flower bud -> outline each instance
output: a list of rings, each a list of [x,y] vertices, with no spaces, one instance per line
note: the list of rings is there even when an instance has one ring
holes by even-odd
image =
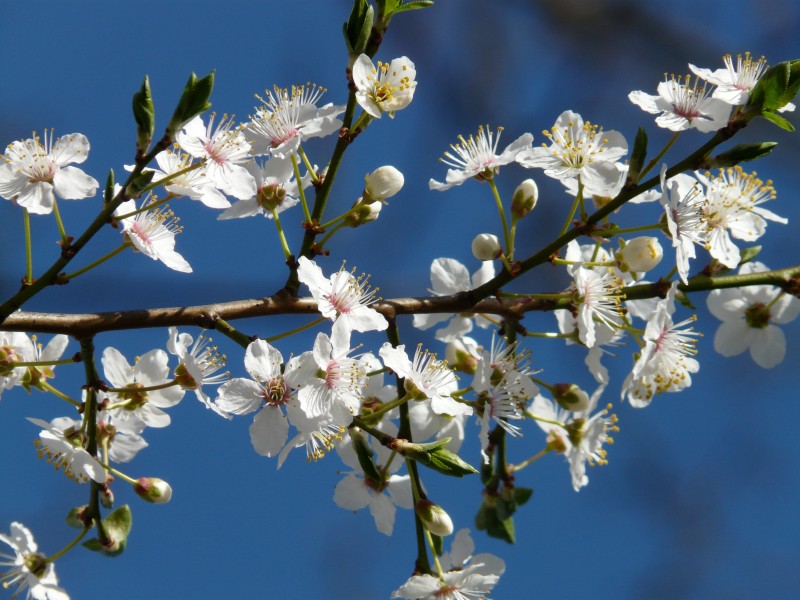
[[[415,506],[415,511],[427,529],[432,533],[441,537],[451,535],[453,531],[453,524],[451,519],[447,513],[438,505],[427,499],[420,499]]]
[[[459,371],[472,375],[476,372],[478,363],[477,348],[477,343],[470,338],[458,338],[447,343],[445,355],[448,365]]]
[[[115,497],[113,491],[109,487],[105,487],[100,494],[100,503],[104,508],[109,509],[113,508]]]
[[[400,191],[404,184],[404,176],[399,170],[392,166],[383,166],[370,173],[365,176],[365,187],[363,195],[364,202],[368,204],[378,201],[382,201],[395,195]]]
[[[561,383],[555,385],[553,389],[554,399],[561,407],[574,412],[579,412],[587,410],[590,404],[590,399],[587,393],[578,386],[570,383]]]
[[[134,486],[135,492],[143,499],[149,502],[156,503],[166,503],[171,500],[172,490],[169,484],[163,480],[156,478],[143,477],[138,479]]]
[[[512,199],[511,211],[513,216],[518,219],[524,217],[535,208],[538,198],[538,187],[533,179],[526,179],[518,185],[514,192]]]
[[[365,203],[363,198],[359,198],[354,204],[352,208],[355,209],[347,216],[346,221],[347,225],[354,228],[373,221],[376,221],[382,208],[381,202]]]
[[[663,256],[663,250],[657,238],[646,236],[640,236],[625,244],[621,239],[622,247],[615,254],[616,261],[619,269],[624,272],[636,272],[641,273],[649,271],[657,266],[660,262]]]
[[[502,254],[502,250],[496,235],[484,233],[475,237],[472,243],[472,251],[474,256],[478,259],[484,261],[490,261],[496,259]]]

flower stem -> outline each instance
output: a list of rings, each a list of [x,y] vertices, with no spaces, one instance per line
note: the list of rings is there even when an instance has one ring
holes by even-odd
[[[577,210],[579,204],[582,200],[582,188],[579,184],[579,189],[574,200],[570,210],[559,235],[562,236],[567,232],[572,221],[574,215]]]
[[[320,317],[310,322],[292,330],[266,338],[264,339],[269,343],[273,342],[290,336],[313,327],[326,321],[327,319],[324,317]]]
[[[296,182],[298,186],[298,191],[306,222],[312,223],[312,220],[307,201],[304,189],[303,190],[302,180],[296,155],[293,153],[291,156],[291,160],[294,172]],[[273,208],[273,210],[273,216],[275,213]]]
[[[528,466],[532,463],[541,458],[553,450],[547,445],[546,447],[536,454],[528,459],[518,464],[511,466],[513,473],[521,470]]]
[[[326,234],[320,241],[319,244],[320,247],[324,247],[336,232],[337,232],[341,229],[346,226],[345,222],[340,223],[328,232]]]
[[[143,194],[171,181],[172,180],[185,174],[195,170],[203,166],[204,162],[200,161],[170,174],[158,181],[153,182],[141,190],[142,195]]]
[[[54,197],[53,208],[53,213],[58,227],[62,242],[64,248],[68,245],[68,237],[65,230],[58,206],[57,200]]]
[[[164,383],[151,386],[139,387],[133,387],[113,388],[109,387],[106,391],[120,394],[128,392],[146,392],[155,391],[168,388],[173,386],[180,385],[175,379]]]
[[[33,283],[32,251],[30,220],[28,209],[23,207],[23,215],[26,250],[26,273],[22,283],[29,285]]]
[[[297,151],[301,158],[308,172],[311,176],[312,182],[317,183],[319,182],[319,178],[302,147],[303,146],[299,146]],[[300,181],[298,177],[298,185],[300,185]]]
[[[215,330],[230,338],[244,348],[246,348],[253,340],[252,338],[246,335],[235,328],[226,321],[220,318],[215,321]]]
[[[57,389],[50,384],[45,381],[41,381],[36,385],[40,386],[43,391],[49,392],[61,399],[71,404],[77,408],[81,408],[82,404]]]
[[[645,167],[640,173],[639,177],[640,179],[656,165],[671,147],[675,143],[682,132],[680,131],[676,131],[658,155],[653,158]]]
[[[54,562],[59,558],[64,555],[68,552],[79,543],[88,532],[90,528],[88,527],[84,527],[74,540],[73,540],[66,546],[46,559],[50,563]]]
[[[141,213],[146,212],[152,209],[160,206],[178,197],[175,194],[169,193],[165,198],[144,204],[141,208],[122,215],[114,216],[115,221],[121,221]]]
[[[77,270],[71,274],[63,276],[64,280],[68,281],[98,266],[121,252],[126,248],[132,244],[126,240],[119,247],[86,266]]]
[[[408,393],[404,396],[396,399],[384,404],[377,410],[364,416],[370,420],[379,417],[397,407],[408,402],[412,398]]]
[[[614,230],[614,235],[640,232],[642,231],[657,230],[662,228],[661,224],[655,223],[656,224],[637,226],[638,227],[623,228]]]
[[[493,194],[502,223],[505,248],[505,254],[509,256],[513,256],[513,247],[511,244],[511,239],[504,209],[494,178],[488,179],[488,181]]]
[[[271,213],[273,217],[276,227],[283,252],[286,260],[290,259],[292,255],[287,243],[279,216],[276,208],[272,208]]]

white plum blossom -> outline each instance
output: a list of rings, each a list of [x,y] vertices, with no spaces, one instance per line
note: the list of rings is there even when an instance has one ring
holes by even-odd
[[[416,73],[414,63],[404,56],[393,60],[389,63],[378,62],[376,67],[366,54],[361,54],[354,63],[352,69],[353,81],[356,87],[356,100],[365,112],[374,118],[380,118],[385,111],[391,118],[395,112],[408,106],[412,100],[417,83],[415,79]]]
[[[130,243],[135,250],[154,260],[160,261],[169,268],[180,272],[191,273],[192,268],[182,255],[174,250],[176,235],[182,231],[182,227],[177,225],[178,220],[167,206],[163,206],[148,210],[120,219],[124,239]],[[115,211],[116,216],[126,215],[137,210],[135,200],[129,200],[121,203]],[[149,199],[142,208],[146,207],[150,203]]]
[[[337,118],[344,110],[344,105],[327,104],[318,108],[317,103],[327,90],[315,84],[307,84],[281,88],[275,85],[273,90],[266,90],[266,98],[259,98],[262,103],[246,127],[245,135],[252,144],[252,152],[256,155],[269,154],[273,157],[288,159],[296,153],[301,143],[307,139],[327,136],[339,130],[343,122]]]
[[[570,270],[573,277],[573,289],[578,311],[577,322],[580,341],[590,349],[597,343],[596,328],[596,321],[605,325],[612,329],[618,329],[622,323],[620,304],[622,296],[621,282],[612,269],[606,268],[585,268],[580,263],[576,263]]]
[[[691,317],[674,324],[672,317],[675,310],[675,296],[678,282],[673,282],[666,297],[658,302],[655,312],[649,317],[643,338],[645,343],[630,373],[623,384],[621,398],[626,397],[633,407],[640,408],[649,405],[654,395],[666,392],[679,392],[691,385],[691,374],[699,371],[699,362],[692,357],[696,354],[696,339],[700,334],[689,325],[696,319]]]
[[[465,600],[486,598],[485,594],[492,590],[505,570],[505,563],[500,558],[488,553],[473,555],[475,546],[467,528],[457,532],[453,540],[450,551],[443,554],[439,560],[443,573],[441,578],[429,574],[414,575],[391,595],[391,599],[420,600]]]
[[[672,244],[675,249],[677,270],[681,279],[686,284],[688,280],[689,259],[696,257],[695,244],[706,246],[708,242],[705,211],[706,211],[707,200],[698,181],[687,175],[680,174],[666,181],[666,165],[663,165],[660,173],[662,193],[660,201],[665,211],[667,227],[672,240]]]
[[[211,346],[211,339],[202,333],[195,339],[188,333],[178,333],[177,327],[170,327],[167,348],[170,353],[178,357],[180,363],[175,369],[175,377],[183,389],[193,390],[198,399],[203,405],[224,417],[231,418],[213,403],[208,395],[203,389],[203,385],[218,385],[229,379],[229,372],[218,373],[225,367],[226,358],[218,352],[216,346]]]
[[[68,344],[69,339],[66,335],[60,334],[53,337],[43,349],[36,335],[30,336],[17,332],[3,332],[0,336],[0,394],[4,390],[18,385],[24,387],[29,393],[32,387],[45,391],[44,386],[46,380],[55,376],[54,372],[55,366],[51,365],[20,367],[11,367],[12,362],[48,362],[60,360]]]
[[[470,135],[467,140],[462,136],[458,137],[459,143],[449,145],[453,152],[446,151],[440,161],[453,168],[448,169],[444,184],[431,178],[428,186],[433,190],[443,191],[463,183],[472,177],[482,181],[492,179],[499,171],[500,167],[517,161],[520,153],[531,148],[533,137],[530,133],[523,134],[498,154],[499,141],[503,128],[498,126],[496,134],[487,126],[479,126],[477,136]]]
[[[352,420],[352,415],[346,410],[342,410],[341,405],[335,402],[332,412],[315,417],[309,417],[299,403],[292,402],[286,405],[288,416],[298,433],[284,446],[279,455],[277,467],[281,468],[289,453],[295,447],[306,446],[306,461],[317,461],[334,448],[335,443],[342,440],[345,430]]]
[[[270,457],[277,455],[286,443],[290,424],[282,408],[291,403],[297,403],[294,390],[287,379],[291,380],[291,370],[287,369],[287,376],[283,374],[281,368],[283,358],[280,352],[264,340],[254,340],[246,349],[244,361],[245,367],[251,378],[234,378],[219,387],[215,404],[221,412],[234,415],[243,415],[258,411],[250,428],[250,439],[257,453]]]
[[[110,405],[107,410],[114,420],[117,428],[126,432],[139,434],[147,427],[159,428],[168,426],[171,421],[170,416],[161,409],[174,406],[183,398],[184,390],[178,385],[163,385],[170,382],[167,352],[160,349],[152,350],[137,358],[134,366],[130,366],[126,358],[116,348],[108,347],[104,351],[101,359],[106,379],[112,388],[126,391],[108,391],[108,398]],[[159,389],[141,389],[164,386]]]
[[[392,452],[380,444],[375,446],[375,463],[379,473],[384,473],[385,477],[382,481],[376,481],[364,475],[353,447],[351,438],[348,434],[341,442],[336,445],[336,450],[343,462],[352,469],[335,487],[334,502],[343,509],[355,511],[368,507],[373,518],[378,531],[388,536],[392,535],[397,507],[411,509],[414,505],[409,475],[398,475],[394,473],[403,466],[403,461],[392,457]],[[396,435],[396,427],[390,423],[385,423],[381,429],[390,435]],[[388,472],[383,472],[388,465]]]
[[[215,117],[212,113],[206,128],[201,117],[197,116],[187,123],[176,135],[176,141],[180,147],[194,157],[204,161],[203,171],[210,183],[224,192],[239,199],[246,199],[255,195],[255,180],[243,165],[251,159],[250,145],[242,132],[242,128],[234,124],[233,120],[225,116],[214,126]]]
[[[631,101],[648,113],[660,115],[655,119],[658,126],[674,131],[681,131],[691,128],[695,128],[704,133],[718,130],[726,125],[731,111],[730,105],[718,99],[710,97],[706,82],[701,85],[699,79],[691,80],[691,76],[687,75],[681,84],[681,79],[673,76],[660,83],[657,88],[658,95],[650,95],[640,91],[633,91],[628,96]]]
[[[209,208],[227,208],[231,206],[229,200],[213,184],[202,168],[196,168],[171,178],[164,186],[167,191],[178,196],[185,196],[201,202]],[[154,173],[154,183],[156,184],[173,174],[187,169],[192,166],[191,156],[184,152],[167,150],[156,155],[155,160],[160,169],[151,169]]]
[[[608,181],[615,181],[619,179],[620,170],[616,164],[627,154],[628,146],[624,138],[618,131],[604,131],[572,111],[565,111],[560,115],[551,129],[542,134],[551,141],[550,146],[544,145],[522,151],[517,157],[517,161],[523,166],[529,168],[543,168],[546,175],[559,180],[578,180],[591,189],[603,189],[608,187]]]
[[[465,266],[455,259],[447,258],[439,258],[432,261],[430,274],[432,287],[429,291],[435,296],[446,296],[474,289],[484,284],[495,276],[495,268],[493,262],[489,261],[484,262],[471,278]],[[413,326],[419,329],[426,330],[438,323],[450,320],[449,324],[445,327],[437,330],[435,335],[436,339],[447,342],[467,335],[473,328],[472,317],[449,313],[413,314]],[[490,323],[479,317],[475,317],[479,327],[487,328]]]
[[[573,489],[577,492],[588,484],[588,477],[586,473],[586,465],[603,465],[607,464],[606,451],[602,448],[605,443],[614,443],[609,433],[618,431],[616,415],[609,413],[610,406],[591,414],[596,408],[599,397],[605,387],[601,385],[592,395],[587,410],[575,413],[562,408],[555,402],[540,395],[535,398],[529,412],[543,420],[536,420],[540,428],[547,433],[548,448],[565,456],[569,465]]]
[[[775,191],[770,181],[764,182],[756,177],[756,173],[746,174],[740,166],[720,170],[717,175],[696,173],[697,178],[704,186],[707,203],[703,206],[708,234],[707,242],[710,255],[729,268],[735,268],[739,264],[741,255],[731,236],[748,242],[756,240],[764,234],[768,220],[785,224],[788,220],[773,213],[760,205],[775,198]]]
[[[373,289],[368,285],[368,277],[363,275],[358,278],[342,268],[326,279],[321,269],[315,262],[305,257],[299,258],[297,272],[299,281],[307,285],[312,295],[318,304],[318,309],[323,316],[334,321],[334,330],[340,328],[349,335],[353,330],[361,332],[372,331],[384,331],[388,326],[388,322],[382,314],[369,307],[376,299],[377,288]]]
[[[94,196],[99,185],[97,181],[80,169],[68,164],[84,162],[87,158],[90,147],[88,140],[83,134],[76,133],[65,135],[53,141],[53,131],[44,130],[43,139],[34,133],[32,138],[21,141],[14,141],[7,147],[0,165],[0,196],[23,207],[33,214],[48,214],[52,212],[56,196],[66,200],[81,199]]]
[[[731,53],[723,56],[724,68],[714,70],[699,68],[689,63],[690,70],[701,79],[717,86],[712,93],[712,97],[723,101],[732,106],[740,106],[748,103],[750,93],[758,81],[767,69],[767,62],[763,56],[754,60],[749,52],[745,52],[744,56],[737,54],[735,66]],[[793,103],[788,103],[777,111],[780,112],[794,111],[795,107]]]
[[[434,438],[438,440],[447,437],[452,438],[446,449],[457,454],[465,438],[465,422],[468,415],[464,414],[450,415],[446,413],[438,414],[433,410],[431,403],[427,402],[410,402],[409,407],[409,416],[411,424],[412,438],[417,442],[422,442]],[[457,383],[454,379],[451,391],[457,391]]]
[[[772,368],[783,361],[786,350],[786,341],[784,333],[777,325],[784,325],[794,320],[800,313],[800,302],[798,298],[769,285],[753,285],[735,288],[711,290],[707,298],[707,305],[711,313],[722,322],[716,332],[714,339],[714,347],[717,352],[726,357],[738,355],[749,349],[752,359],[763,368]],[[738,274],[748,274],[764,272],[770,270],[762,263],[754,261],[741,266]]]
[[[447,365],[445,361],[437,360],[436,355],[422,349],[421,344],[417,347],[413,361],[408,358],[404,345],[400,345],[395,348],[389,343],[385,342],[379,352],[386,366],[390,368],[401,377],[406,379],[406,392],[420,393],[431,400],[431,406],[434,413],[439,414],[447,413],[451,415],[472,414],[472,408],[455,400],[451,397],[457,380],[455,374]]]
[[[9,534],[0,534],[0,541],[10,546],[14,553],[13,555],[0,552],[0,567],[9,569],[0,572],[0,580],[5,588],[11,588],[16,586],[17,590],[10,596],[14,598],[24,591],[26,599],[43,600],[69,600],[68,594],[58,586],[58,580],[55,571],[54,563],[47,561],[46,557],[38,552],[38,547],[30,531],[23,524],[12,521]]]
[[[85,439],[79,429],[71,428],[72,420],[63,421],[57,418],[50,423],[36,418],[28,418],[29,421],[43,429],[39,434],[40,440],[36,442],[38,457],[44,458],[71,479],[80,483],[88,482],[90,479],[103,485],[106,480],[106,474],[104,468],[83,447]]]

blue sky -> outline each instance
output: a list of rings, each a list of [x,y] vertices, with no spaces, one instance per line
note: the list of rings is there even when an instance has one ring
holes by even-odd
[[[496,553],[508,566],[495,598],[789,598],[799,585],[796,506],[800,500],[800,463],[792,429],[800,415],[794,370],[800,362],[800,324],[784,327],[789,346],[783,365],[769,372],[754,365],[747,355],[724,360],[712,350],[717,323],[697,296],[700,372],[687,392],[659,397],[645,410],[618,407],[621,429],[606,466],[590,470],[590,486],[575,494],[564,461],[551,456],[519,474],[517,483],[537,490],[516,520],[518,542],[513,548],[473,530],[481,489],[478,479],[448,480],[424,471],[429,494],[452,514],[457,528],[471,527],[478,551]],[[320,265],[330,273],[344,260],[370,275],[384,297],[425,294],[431,259],[450,256],[477,270],[468,245],[477,232],[497,231],[498,219],[487,187],[471,182],[444,193],[428,191],[427,179],[445,177],[438,158],[458,134],[473,134],[480,123],[505,126],[505,143],[529,130],[541,144],[542,132],[567,108],[632,140],[638,125],[647,128],[653,149],[669,137],[626,98],[631,89],[653,93],[664,73],[685,74],[688,62],[716,69],[723,54],[749,51],[775,62],[798,57],[799,6],[787,0],[720,2],[440,2],[426,11],[399,16],[391,26],[378,59],[408,55],[415,63],[419,82],[413,103],[396,117],[373,124],[348,153],[330,202],[344,210],[360,192],[365,172],[392,163],[406,175],[406,186],[374,224],[336,237],[332,256]],[[128,468],[132,473],[164,477],[175,491],[171,504],[148,506],[119,485],[117,502],[132,504],[135,526],[126,552],[114,560],[76,549],[56,565],[63,585],[76,598],[190,598],[369,599],[386,597],[409,576],[414,556],[413,518],[401,510],[392,539],[377,533],[366,510],[353,514],[335,507],[331,495],[344,467],[335,455],[311,465],[296,451],[281,470],[250,447],[247,417],[225,422],[189,398],[171,411],[172,426],[145,433],[150,444]],[[160,128],[164,125],[189,73],[216,70],[213,110],[246,119],[263,89],[310,81],[329,88],[326,100],[343,104],[345,54],[340,27],[350,10],[347,2],[13,2],[3,4],[4,82],[0,89],[0,134],[4,144],[52,126],[57,134],[84,132],[93,146],[84,169],[102,182],[109,167],[121,174],[134,155],[130,97],[149,73]],[[45,290],[27,308],[71,312],[196,304],[268,295],[284,283],[285,269],[270,221],[261,218],[219,222],[211,210],[186,200],[174,204],[185,228],[177,246],[196,271],[185,276],[139,256],[125,256],[63,287]],[[64,414],[59,400],[15,390],[1,399],[6,483],[0,498],[0,530],[16,519],[31,528],[44,551],[53,553],[72,538],[62,519],[70,507],[86,502],[86,492],[36,459],[32,442],[38,430],[23,417],[51,418]],[[754,167],[763,179],[773,179],[779,198],[770,208],[791,222],[768,227],[762,260],[771,267],[793,266],[800,259],[796,239],[799,138],[760,121],[743,131],[742,141],[779,141],[777,151]],[[535,176],[543,195],[519,234],[520,256],[538,250],[564,218],[569,198],[540,172],[509,166],[497,181],[506,198],[523,177]],[[0,203],[0,296],[13,294],[23,270],[20,213],[8,202]],[[552,381],[574,378],[588,386],[580,349],[537,340],[530,344],[534,364]],[[97,347],[115,346],[130,358],[166,344],[166,330],[99,335]],[[52,258],[57,233],[51,220],[34,218],[35,266],[42,270]],[[80,232],[98,206],[91,199],[62,207],[69,232]],[[612,402],[631,364],[627,346],[606,360],[613,374],[607,397]],[[268,337],[293,325],[264,319],[241,324],[245,331]],[[538,291],[558,289],[565,282],[546,268],[526,281]],[[82,369],[59,367],[58,386],[77,395]],[[234,375],[244,376],[241,351],[216,335]],[[111,229],[101,233],[86,258],[100,256],[120,242]],[[409,321],[400,324],[403,342],[436,346],[430,334],[413,330]],[[520,461],[542,442],[532,427],[512,456]],[[313,161],[323,165],[332,146],[330,138],[307,146]],[[478,464],[476,427],[470,422],[463,457]],[[285,356],[308,349],[311,337],[299,336],[279,347]],[[554,328],[550,315],[530,315],[524,323],[532,330]],[[705,138],[690,131],[677,144],[678,153],[697,147]],[[301,239],[297,213],[284,221],[293,248]],[[381,337],[364,336],[364,345],[376,349]]]

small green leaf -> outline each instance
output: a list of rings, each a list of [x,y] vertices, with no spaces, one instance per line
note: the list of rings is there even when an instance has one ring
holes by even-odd
[[[755,259],[761,251],[762,246],[759,245],[750,247],[741,250],[740,255],[740,266]]]
[[[104,196],[103,198],[104,204],[109,204],[114,197],[115,177],[113,169],[110,169],[106,182],[104,190]]]
[[[355,0],[349,19],[344,25],[343,32],[348,50],[349,54],[353,56],[357,56],[364,52],[373,26],[374,18],[374,8],[365,0]]]
[[[406,457],[446,475],[458,477],[479,472],[464,461],[456,454],[444,448],[453,438],[446,437],[434,442],[423,444],[410,443],[406,441],[399,441],[396,449]]]
[[[721,168],[734,166],[742,162],[750,161],[764,156],[768,154],[777,146],[777,142],[766,142],[757,144],[740,144],[708,160],[708,168]]]
[[[647,145],[648,141],[646,131],[641,127],[639,127],[634,143],[629,164],[628,176],[633,183],[638,183],[641,170],[645,161],[647,153]]]
[[[529,501],[533,494],[534,490],[530,488],[518,487],[514,487],[514,499],[516,503],[517,507],[521,506]]]
[[[133,179],[126,187],[126,194],[132,198],[138,198],[146,187],[150,185],[155,174],[155,171],[149,170],[140,173],[136,176]]]
[[[413,0],[409,2],[403,2],[403,0],[394,0],[386,3],[387,6],[392,5],[391,11],[387,9],[387,15],[391,15],[406,11],[426,8],[433,5],[433,0]]]
[[[772,122],[783,129],[791,132],[795,130],[794,126],[790,122],[784,118],[775,113],[771,112],[763,112],[762,115],[764,118]]]
[[[149,83],[149,77],[146,75],[139,91],[134,94],[132,104],[133,112],[137,127],[137,150],[142,154],[146,153],[152,139],[155,126],[155,116]]]
[[[211,107],[209,100],[214,84],[214,71],[200,79],[193,73],[189,77],[181,97],[166,131],[168,137],[173,141],[175,133],[189,121]]]
[[[127,543],[127,539],[132,527],[132,514],[128,505],[125,505],[115,510],[103,519],[103,523],[104,529],[110,541],[110,544],[103,544],[96,538],[90,539],[83,543],[84,547],[110,557],[114,557],[120,555],[124,550]]]
[[[485,503],[482,503],[475,518],[475,525],[478,530],[486,531],[489,536],[501,539],[511,544],[515,543],[515,527],[512,517],[501,518],[498,513],[497,506],[489,506]]]
[[[382,482],[383,479],[376,466],[373,459],[375,454],[364,436],[358,428],[354,427],[350,429],[350,436],[360,465],[366,477],[376,482]]]

